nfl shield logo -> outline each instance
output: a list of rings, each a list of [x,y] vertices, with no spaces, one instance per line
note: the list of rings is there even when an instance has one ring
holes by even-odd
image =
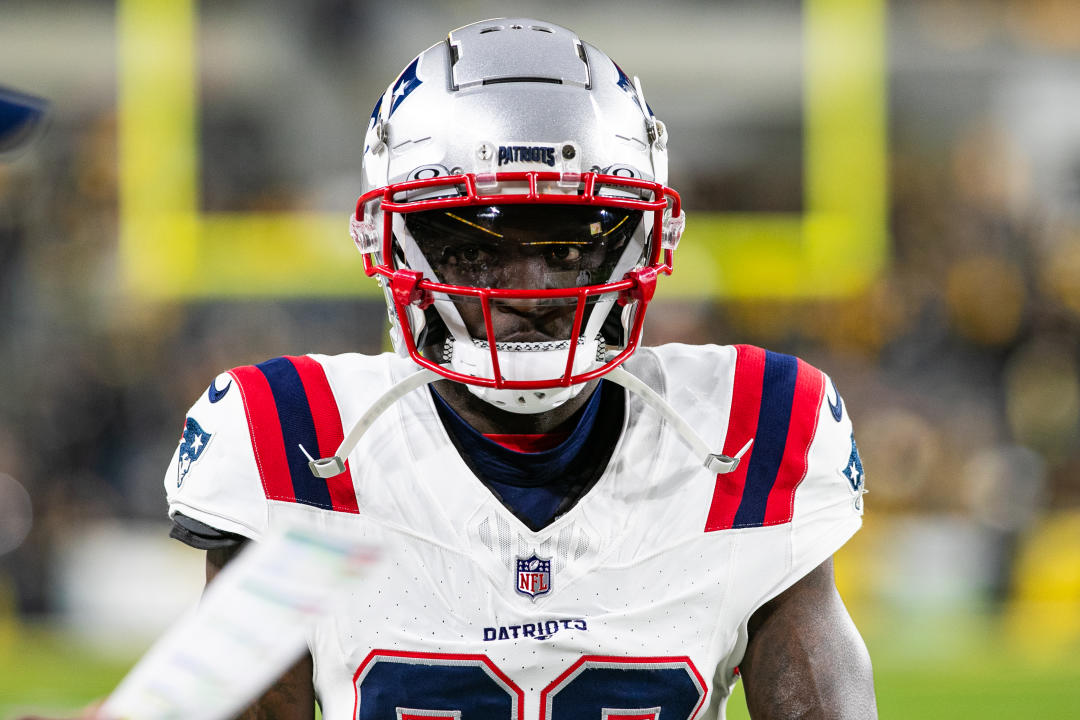
[[[535,553],[527,559],[517,558],[516,563],[517,568],[516,579],[516,588],[517,592],[532,598],[549,593],[551,588],[551,560],[539,558]]]

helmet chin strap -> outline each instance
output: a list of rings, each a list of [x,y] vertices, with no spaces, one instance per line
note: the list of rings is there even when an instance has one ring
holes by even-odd
[[[732,472],[737,468],[742,457],[754,443],[752,438],[733,456],[709,452],[709,447],[696,431],[657,393],[642,381],[622,368],[618,367],[608,372],[604,377],[622,386],[636,395],[668,421],[710,473],[723,474]],[[326,458],[314,459],[301,444],[300,449],[309,460],[309,468],[316,477],[327,479],[345,472],[345,461],[355,448],[362,436],[387,409],[405,395],[443,377],[429,369],[421,369],[393,385],[369,407],[353,425],[333,456]]]

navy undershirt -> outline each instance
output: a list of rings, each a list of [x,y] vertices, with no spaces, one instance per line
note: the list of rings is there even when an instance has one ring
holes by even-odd
[[[539,452],[517,452],[486,438],[463,419],[432,389],[432,396],[441,419],[463,459],[476,476],[520,519],[534,531],[544,527],[572,506],[603,472],[621,430],[624,400],[622,389],[615,384],[602,381],[580,413],[576,425],[565,440],[551,449]]]

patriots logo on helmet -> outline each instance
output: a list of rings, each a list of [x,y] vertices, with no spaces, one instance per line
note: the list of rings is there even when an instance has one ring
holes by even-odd
[[[402,101],[418,87],[423,83],[417,76],[418,57],[411,62],[409,66],[405,69],[397,80],[392,91],[391,104],[388,116],[392,116]]]
[[[528,558],[517,558],[516,589],[518,593],[534,598],[550,592],[551,588],[551,560],[541,558],[534,554]]]
[[[187,417],[180,441],[177,474],[177,488],[181,486],[192,465],[200,458],[213,436],[201,428],[197,421],[191,417]]]
[[[618,76],[617,85],[632,98],[637,105],[641,107],[642,103],[638,95],[637,90],[634,86],[633,82],[617,63],[614,63]],[[646,102],[644,110],[649,115],[653,115],[652,109]]]
[[[368,127],[369,130],[374,126],[378,119],[379,113],[381,109],[382,103],[382,96],[380,96],[376,102],[370,117]]]

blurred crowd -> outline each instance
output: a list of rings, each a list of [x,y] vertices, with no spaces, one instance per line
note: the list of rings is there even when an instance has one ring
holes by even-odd
[[[856,435],[868,474],[868,526],[889,516],[959,518],[986,539],[988,565],[978,588],[987,602],[1005,601],[1016,591],[1016,564],[1029,537],[1050,514],[1080,510],[1080,110],[1080,4],[1047,2],[924,2],[891,8],[889,64],[889,264],[867,292],[841,301],[665,301],[662,285],[646,331],[646,341],[752,343],[802,356],[834,377],[855,419]],[[220,370],[284,354],[383,350],[385,314],[379,299],[146,302],[117,292],[117,111],[111,100],[55,116],[45,136],[18,157],[0,159],[0,527],[0,590],[23,615],[50,612],[49,565],[56,538],[97,517],[161,518],[165,510],[161,481],[189,406]],[[309,172],[260,159],[260,125],[218,103],[203,116],[204,208],[302,210],[312,189],[294,185]],[[673,155],[672,184],[682,192],[692,219],[684,243],[693,243],[693,212],[800,210],[801,168],[784,149],[799,148],[801,126],[771,128],[780,140],[752,166],[682,173]],[[20,485],[30,494],[34,521],[25,540],[18,536]],[[337,27],[335,42],[348,42],[328,3],[317,3],[323,14],[307,22]]]

